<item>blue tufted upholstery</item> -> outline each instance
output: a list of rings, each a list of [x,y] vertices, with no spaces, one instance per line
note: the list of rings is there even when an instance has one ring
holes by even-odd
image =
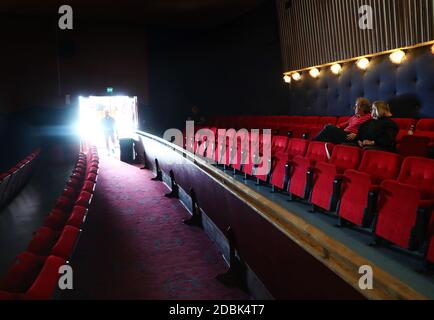
[[[291,83],[290,88],[290,113],[295,115],[348,115],[353,113],[353,105],[357,97],[364,96],[373,101],[381,99],[388,101],[391,105],[394,115],[398,117],[412,117],[417,118],[434,117],[434,56],[428,46],[407,52],[407,59],[402,65],[395,65],[390,62],[388,55],[376,57],[372,59],[368,70],[362,71],[357,68],[354,63],[343,64],[341,76],[336,76],[326,69],[321,69],[321,77],[317,79],[312,78],[305,72],[301,81]]]

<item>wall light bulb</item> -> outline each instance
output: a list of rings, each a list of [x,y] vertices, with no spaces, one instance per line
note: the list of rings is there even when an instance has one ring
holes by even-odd
[[[333,74],[338,75],[340,74],[342,68],[340,64],[334,64],[331,66],[331,70]]]
[[[316,68],[312,68],[309,72],[310,76],[313,78],[318,78],[320,74],[320,71]]]
[[[291,83],[292,78],[288,75],[285,75],[284,78],[283,78],[286,83]]]
[[[390,54],[390,59],[392,63],[397,64],[401,64],[405,58],[406,55],[405,52],[401,50],[397,50]]]
[[[359,60],[358,59],[357,64],[356,62],[358,68],[362,70],[366,70],[368,67],[370,63],[370,62],[367,58],[363,58]]]
[[[296,72],[293,74],[292,75],[292,79],[296,81],[298,81],[302,78],[301,77],[300,73]]]

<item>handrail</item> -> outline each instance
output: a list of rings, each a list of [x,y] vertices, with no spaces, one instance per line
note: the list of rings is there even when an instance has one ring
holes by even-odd
[[[298,245],[314,257],[368,299],[379,300],[405,299],[412,300],[427,300],[428,298],[418,292],[394,276],[378,267],[371,261],[361,256],[340,242],[332,238],[323,231],[307,222],[303,219],[221,171],[211,165],[201,157],[195,155],[189,151],[154,135],[141,131],[135,131],[140,135],[158,142],[180,153],[187,159],[193,162],[213,179],[242,201]],[[372,267],[374,274],[374,288],[370,290],[362,290],[358,284],[361,276],[358,272],[360,266],[368,265]]]

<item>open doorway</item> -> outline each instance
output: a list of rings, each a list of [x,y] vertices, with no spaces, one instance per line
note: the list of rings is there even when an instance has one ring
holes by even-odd
[[[100,154],[120,158],[119,139],[133,138],[138,127],[137,97],[119,96],[89,96],[89,97],[79,97],[81,145],[84,150],[90,145],[95,145],[101,150]]]

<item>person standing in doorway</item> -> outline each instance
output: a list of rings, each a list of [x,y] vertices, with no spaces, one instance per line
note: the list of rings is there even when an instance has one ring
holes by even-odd
[[[116,135],[116,123],[114,118],[110,116],[110,113],[107,109],[105,112],[105,116],[102,120],[101,126],[102,126],[104,136],[107,150],[108,154],[113,153],[114,155],[115,151]]]

